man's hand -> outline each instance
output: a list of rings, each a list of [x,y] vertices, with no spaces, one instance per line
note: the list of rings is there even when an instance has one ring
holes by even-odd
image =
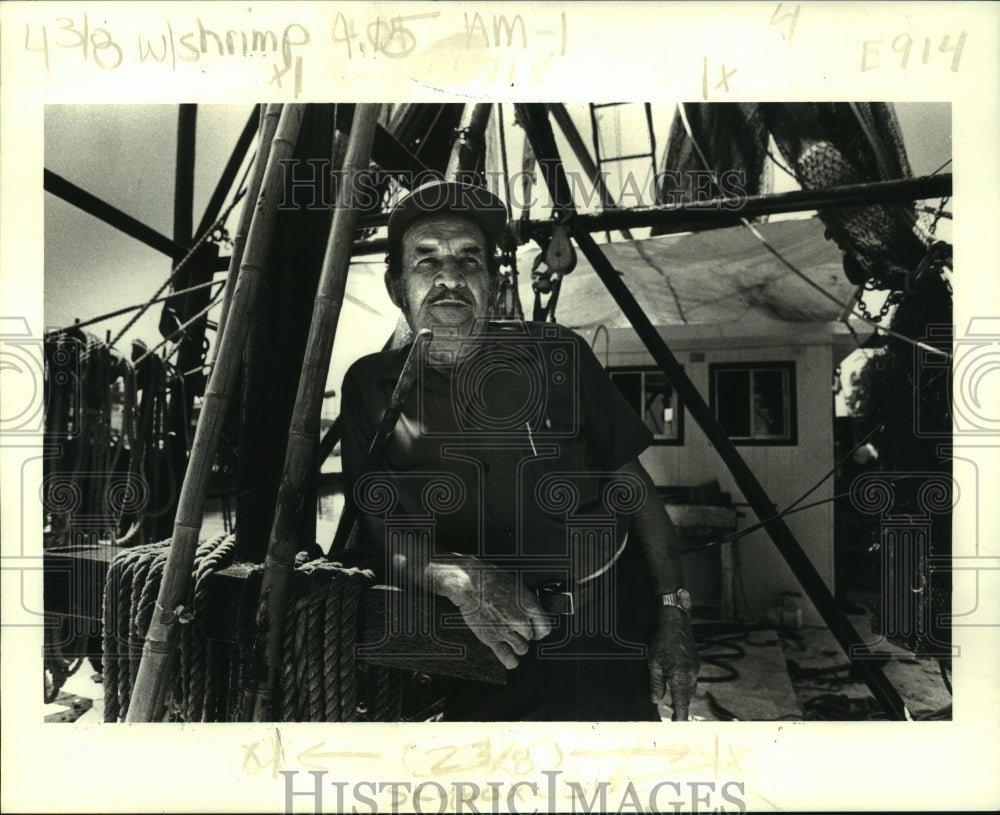
[[[429,571],[432,591],[445,597],[457,606],[471,631],[491,649],[506,669],[513,669],[519,664],[518,657],[527,653],[530,641],[545,638],[552,629],[552,623],[533,594],[527,590],[515,576],[473,558],[466,558],[456,562],[430,564]]]
[[[687,721],[690,701],[696,689],[699,665],[689,618],[686,612],[676,607],[666,606],[657,609],[657,619],[649,647],[650,688],[653,702],[660,703],[669,688],[673,710],[672,721]]]

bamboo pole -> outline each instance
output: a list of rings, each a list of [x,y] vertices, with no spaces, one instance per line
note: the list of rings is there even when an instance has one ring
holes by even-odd
[[[476,103],[465,105],[459,127],[456,132],[456,138],[446,171],[445,177],[450,180],[467,180],[468,176],[477,171],[485,152],[485,135],[493,106],[492,103]],[[483,174],[479,173],[480,181]]]
[[[220,437],[220,431],[239,371],[239,361],[256,301],[262,267],[266,259],[283,181],[281,161],[291,157],[304,113],[304,105],[288,105],[283,108],[267,162],[264,179],[247,240],[245,255],[233,296],[231,311],[207,388],[176,513],[173,534],[153,615],[146,635],[139,669],[126,719],[130,722],[149,722],[161,715],[177,636],[177,626],[187,613],[182,604],[190,590],[191,572],[201,526],[207,485]]]
[[[281,104],[269,104],[262,112],[259,131],[258,148],[248,190],[245,198],[233,244],[226,281],[226,288],[216,334],[215,352],[212,365],[218,357],[218,353],[231,304],[233,293],[244,253],[246,241],[255,207],[250,202],[256,202],[263,182],[267,159],[280,115]]]
[[[273,690],[280,667],[282,634],[288,586],[300,538],[299,520],[305,484],[315,469],[323,394],[344,295],[359,207],[358,175],[368,170],[379,109],[377,104],[358,105],[354,115],[343,168],[346,181],[340,187],[316,296],[294,410],[290,425],[284,465],[268,547],[257,615],[257,637],[254,645],[249,681],[256,684],[245,692],[242,713],[243,720],[270,721]]]
[[[522,206],[520,216],[521,223],[526,226],[530,218],[532,196],[534,188],[534,171],[536,163],[535,156],[531,143],[525,132],[523,143],[521,169],[522,195]],[[520,121],[515,116],[515,121]]]
[[[365,472],[370,472],[380,465],[406,401],[416,382],[425,345],[432,339],[431,329],[424,328],[417,331],[385,411],[369,446]],[[346,549],[359,517],[359,508],[350,495],[346,497],[345,506],[338,525],[329,555]]]

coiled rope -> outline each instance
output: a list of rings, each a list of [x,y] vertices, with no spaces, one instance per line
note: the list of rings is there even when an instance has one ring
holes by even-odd
[[[368,568],[349,567],[323,558],[307,560],[301,555],[293,573],[283,635],[283,660],[276,711],[283,721],[394,721],[400,717],[406,672],[370,666],[359,672],[354,656],[361,593],[373,583],[374,573]],[[167,721],[197,722],[226,720],[234,709],[235,689],[241,687],[250,647],[244,639],[226,653],[209,636],[209,606],[213,575],[233,562],[236,536],[223,533],[200,544],[196,552],[192,593],[181,617],[177,664],[165,712]],[[136,546],[120,554],[109,567],[104,598],[103,674],[106,722],[124,721],[139,664],[144,636],[153,613],[170,541]],[[235,629],[241,632],[252,629],[245,616],[254,612],[241,602]],[[263,567],[253,566],[248,577],[258,577]]]

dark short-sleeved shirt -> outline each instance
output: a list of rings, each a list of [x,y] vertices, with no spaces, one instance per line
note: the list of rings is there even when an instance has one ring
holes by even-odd
[[[382,462],[372,474],[367,467],[368,450],[411,346],[362,357],[346,372],[342,392],[342,456],[346,487],[363,511],[393,521],[431,528],[436,553],[453,552],[481,557],[500,565],[537,566],[538,572],[561,572],[569,557],[569,540],[623,539],[630,512],[636,508],[636,486],[612,474],[650,445],[651,433],[615,387],[584,340],[568,329],[549,323],[496,322],[467,341],[475,347],[455,367],[443,371],[418,359],[418,381],[406,401]]]

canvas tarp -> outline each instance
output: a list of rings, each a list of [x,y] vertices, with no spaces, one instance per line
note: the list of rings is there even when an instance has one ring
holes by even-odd
[[[695,233],[602,244],[602,248],[654,325],[665,326],[684,324],[782,322],[827,322],[839,319],[843,308],[818,292],[788,269],[745,227],[736,227]],[[844,276],[840,250],[824,236],[824,225],[815,217],[756,225],[773,248],[811,280],[844,303],[851,302],[855,288]],[[557,322],[572,328],[623,327],[630,325],[586,259],[579,251],[575,270],[564,279],[556,313]],[[379,258],[353,262],[348,285],[348,299],[371,316],[379,315],[394,323],[397,313],[385,294],[382,279],[384,265]],[[533,299],[530,278],[531,264],[540,251],[534,244],[519,251],[520,293],[526,317],[530,318]]]

